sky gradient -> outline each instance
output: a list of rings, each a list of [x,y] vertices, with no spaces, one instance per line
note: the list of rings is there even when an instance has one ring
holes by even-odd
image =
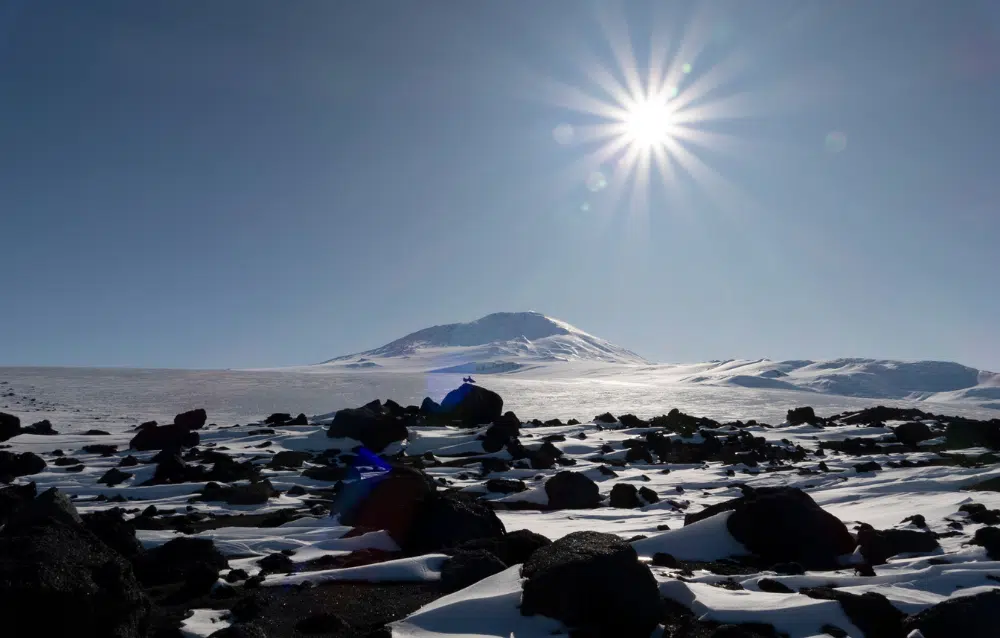
[[[993,1],[640,2],[403,2],[0,0],[0,365],[75,365],[228,368],[310,363],[371,348],[426,326],[474,319],[491,312],[534,310],[559,318],[654,360],[678,362],[725,358],[829,358],[845,356],[951,360],[1000,371],[1000,178],[1000,7]],[[700,91],[687,113],[698,140],[686,147],[699,162],[679,162],[669,180],[654,171],[641,201],[593,176],[614,174],[617,156],[592,166],[583,160],[601,145],[581,133],[595,122],[580,94],[607,100],[598,80],[608,73],[624,82],[619,56],[625,43],[644,77],[651,51],[664,42],[676,77],[677,98]]]

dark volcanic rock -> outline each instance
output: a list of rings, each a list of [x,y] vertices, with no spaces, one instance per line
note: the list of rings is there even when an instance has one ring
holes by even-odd
[[[545,482],[545,490],[549,498],[548,507],[552,509],[588,509],[597,507],[601,504],[601,499],[598,486],[593,480],[581,473],[569,471],[560,471]]]
[[[193,447],[199,444],[200,440],[199,434],[185,427],[175,424],[160,426],[144,424],[135,436],[130,440],[129,447],[138,451],[159,450],[178,450],[184,447]]]
[[[459,420],[466,426],[473,426],[492,423],[502,415],[503,399],[496,393],[480,386],[467,383],[448,393],[442,401],[439,411],[452,419]]]
[[[135,528],[131,522],[124,519],[124,513],[122,509],[117,507],[109,510],[98,511],[86,514],[81,516],[84,527],[112,549],[130,560],[139,555],[144,551],[141,544],[136,537]]]
[[[860,551],[870,565],[878,565],[885,564],[890,557],[904,553],[928,553],[937,550],[940,546],[935,535],[930,532],[921,532],[913,530],[875,530],[871,525],[863,524],[858,530],[857,538]]]
[[[902,424],[894,428],[893,431],[898,441],[904,445],[917,446],[920,442],[936,437],[930,429],[925,423],[916,421]]]
[[[12,636],[105,636],[111,638],[145,638],[150,606],[126,560],[79,525],[48,521],[31,526],[5,530],[0,537],[0,616],[3,620],[4,634]]]
[[[796,562],[809,569],[828,569],[838,567],[838,556],[852,553],[856,545],[855,540],[841,521],[818,506],[808,494],[796,488],[774,487],[752,490],[745,496],[712,506],[684,518],[686,525],[725,511],[734,511],[727,521],[729,532],[752,553],[771,563]]]
[[[901,638],[905,636],[902,623],[905,615],[891,604],[885,596],[874,592],[869,592],[859,595],[828,587],[802,588],[799,593],[816,599],[837,600],[852,623],[864,632],[865,637],[892,638]]]
[[[878,463],[873,461],[865,462],[864,463],[856,464],[852,467],[859,473],[881,471],[882,467]]]
[[[55,488],[50,488],[29,501],[24,501],[18,509],[10,517],[8,521],[8,529],[44,524],[56,521],[67,525],[76,526],[80,525],[82,521],[75,507],[65,493],[59,491]]]
[[[339,513],[342,524],[368,529],[386,530],[397,542],[408,538],[418,511],[425,503],[435,495],[436,487],[431,479],[419,471],[401,467],[395,467],[383,475],[346,484],[334,503],[333,512]]]
[[[187,578],[188,573],[204,565],[214,568],[216,573],[228,566],[226,559],[216,548],[210,539],[181,537],[175,538],[160,546],[149,550],[137,558],[135,565],[136,575],[143,584],[148,586],[182,582]]]
[[[310,452],[290,451],[280,451],[273,456],[268,464],[272,468],[300,468],[305,461],[309,461],[314,457]]]
[[[634,485],[626,483],[618,483],[611,489],[609,504],[615,508],[637,508],[643,506],[638,497],[638,490]]]
[[[246,485],[228,486],[221,486],[213,482],[207,483],[202,493],[202,499],[208,501],[223,501],[232,505],[252,505],[263,504],[278,494],[268,479],[260,481],[252,482]]]
[[[656,582],[646,565],[640,563],[632,546],[615,535],[592,532],[574,532],[536,551],[522,567],[523,589],[521,613],[525,615],[541,614],[560,620],[573,629],[588,631],[588,635],[604,638],[647,638],[659,622],[661,614],[661,600]]]
[[[104,484],[112,487],[124,482],[133,476],[133,473],[124,472],[115,468],[111,468],[96,481],[100,484]]]
[[[1,412],[0,413],[0,442],[6,441],[15,436],[21,434],[20,419],[16,416]]]
[[[958,420],[948,423],[946,430],[946,443],[949,448],[956,449],[983,446],[996,450],[1000,448],[1000,419],[994,419],[989,421]]]
[[[508,494],[521,492],[525,490],[526,486],[523,481],[514,479],[489,479],[485,485],[488,491],[492,492]]]
[[[291,413],[273,413],[264,420],[264,425],[284,425],[287,421],[291,420]]]
[[[15,477],[30,475],[38,473],[42,471],[46,468],[46,463],[41,457],[31,452],[17,453],[13,453],[5,451],[0,451],[0,482],[11,482]]]
[[[971,595],[953,597],[907,618],[903,623],[904,631],[909,632],[919,629],[924,638],[989,638],[996,636],[997,624],[997,614],[1000,607],[1000,589],[994,589]]]
[[[204,467],[185,463],[178,454],[163,455],[157,465],[153,475],[150,479],[143,483],[143,485],[151,485],[174,484],[188,482],[196,482],[206,480]]]
[[[498,537],[476,539],[462,543],[453,548],[457,551],[469,551],[484,550],[496,556],[507,565],[524,564],[535,551],[552,543],[552,541],[542,535],[526,530],[518,530]]]
[[[444,563],[441,572],[441,585],[444,592],[449,593],[463,589],[506,569],[508,565],[496,556],[485,550],[465,550],[454,553],[450,559]]]
[[[647,504],[651,504],[659,502],[659,498],[656,492],[651,489],[644,486],[639,488],[638,493],[641,499],[643,499]]]
[[[405,423],[380,407],[376,410],[366,406],[361,408],[340,410],[336,414],[332,423],[327,432],[328,437],[335,438],[349,438],[359,441],[373,452],[380,452],[393,442],[406,440],[408,433]]]
[[[503,524],[492,509],[487,504],[472,498],[463,498],[457,494],[437,494],[427,501],[417,510],[413,525],[408,536],[399,543],[404,551],[416,554],[430,553],[457,546],[465,542],[477,539],[503,537],[506,531]]]
[[[786,420],[789,425],[814,424],[819,422],[814,410],[811,406],[807,406],[788,410]]]
[[[55,431],[51,423],[47,420],[43,420],[22,428],[22,434],[44,435],[49,436],[59,434],[59,432]]]
[[[993,527],[983,527],[975,531],[973,539],[970,544],[982,546],[986,549],[988,557],[992,560],[1000,560],[1000,529]]]
[[[6,523],[7,519],[17,510],[34,500],[37,494],[36,484],[33,482],[26,485],[13,485],[0,488],[0,526]]]
[[[174,424],[182,429],[193,430],[201,429],[205,424],[207,420],[207,415],[204,409],[201,408],[175,415]]]

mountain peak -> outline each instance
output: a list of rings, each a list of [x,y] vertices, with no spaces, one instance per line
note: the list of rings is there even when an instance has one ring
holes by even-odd
[[[612,363],[647,363],[644,359],[634,353],[581,330],[566,322],[533,311],[523,312],[496,312],[472,321],[439,325],[416,331],[373,350],[330,360],[326,363],[342,362],[353,359],[355,363],[370,364],[374,358],[410,358],[423,354],[430,356],[436,363],[444,359],[465,363],[474,362],[557,361],[564,360],[600,361]]]

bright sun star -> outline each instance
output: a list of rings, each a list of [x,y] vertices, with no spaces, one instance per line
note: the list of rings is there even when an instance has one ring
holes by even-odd
[[[583,181],[592,198],[605,189],[608,193],[599,197],[613,209],[625,191],[630,191],[632,211],[646,213],[650,205],[650,190],[657,187],[677,210],[687,207],[681,200],[695,187],[701,189],[722,208],[735,209],[744,204],[744,195],[707,160],[710,152],[729,151],[740,141],[725,131],[727,123],[749,116],[743,111],[746,95],[726,90],[729,80],[735,79],[741,60],[738,54],[708,62],[702,54],[711,34],[711,24],[696,16],[689,22],[671,19],[668,11],[650,24],[650,35],[641,62],[636,54],[636,44],[619,12],[609,9],[598,16],[612,58],[595,55],[587,45],[577,51],[584,82],[564,82],[550,76],[539,76],[534,93],[554,105],[579,113],[578,121],[562,123],[552,131],[557,143],[578,146],[583,153],[558,177],[558,187],[571,192]],[[581,208],[591,211],[596,203],[587,200]]]

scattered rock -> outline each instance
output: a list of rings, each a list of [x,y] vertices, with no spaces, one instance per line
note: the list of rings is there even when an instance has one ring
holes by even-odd
[[[507,565],[524,564],[535,551],[552,543],[552,541],[542,535],[526,530],[517,530],[498,537],[483,538],[467,541],[456,546],[454,551],[473,551],[482,550],[487,551],[497,557]]]
[[[143,584],[147,586],[184,582],[189,572],[201,565],[207,565],[215,569],[216,573],[220,570],[228,567],[227,559],[216,549],[211,539],[180,537],[175,538],[160,546],[150,549],[136,559],[134,564],[136,575]]]
[[[20,419],[16,416],[1,412],[0,413],[0,442],[9,440],[9,439],[21,434]]]
[[[121,471],[116,468],[112,468],[105,473],[96,481],[100,484],[104,484],[113,487],[126,481],[134,475],[131,473]]]
[[[454,420],[458,420],[467,426],[473,426],[492,423],[502,415],[503,399],[496,393],[480,386],[467,383],[463,385],[447,394],[440,405],[439,412]]]
[[[332,438],[349,438],[359,441],[367,448],[374,452],[380,452],[393,442],[406,440],[408,433],[405,423],[380,407],[377,411],[367,407],[339,410],[326,434]]]
[[[818,506],[809,495],[797,488],[781,487],[746,489],[748,495],[712,506],[695,514],[685,516],[685,525],[725,511],[734,511],[727,521],[729,532],[752,553],[771,563],[796,562],[809,569],[828,569],[838,567],[838,556],[852,553],[856,545],[855,540],[841,521]]]
[[[610,495],[610,502],[611,507],[628,509],[641,507],[642,504],[638,497],[638,490],[634,485],[626,483],[618,483],[612,489]]]
[[[904,423],[892,429],[898,441],[905,445],[916,447],[920,443],[935,437],[934,433],[930,430],[929,426],[922,422],[915,421]]]
[[[122,509],[117,507],[112,509],[93,512],[81,516],[82,522],[85,528],[96,536],[109,547],[131,561],[144,551],[142,546],[136,537],[135,527],[131,522],[124,519],[124,513]]]
[[[935,535],[930,532],[921,532],[914,530],[877,530],[866,524],[859,526],[857,538],[860,551],[870,565],[878,565],[885,564],[889,558],[898,554],[909,553],[928,553],[937,550],[940,546]]]
[[[22,434],[44,435],[46,436],[57,435],[60,433],[55,431],[51,423],[47,420],[43,420],[22,428]]]
[[[807,406],[788,410],[786,418],[787,423],[792,426],[806,424],[816,424],[820,422],[815,413],[814,408]]]
[[[964,638],[988,638],[996,635],[997,610],[1000,606],[1000,589],[992,589],[977,594],[953,597],[907,618],[903,623],[904,632],[920,631],[924,638],[951,638],[960,636]]]
[[[779,581],[769,578],[762,578],[756,582],[761,591],[772,593],[794,593],[794,590]]]
[[[506,494],[513,493],[518,493],[526,490],[526,486],[523,481],[514,479],[490,479],[485,484],[486,488],[489,492],[502,493]]]
[[[317,613],[304,618],[295,625],[296,631],[307,635],[336,633],[340,633],[349,630],[349,624],[341,617],[331,613]]]
[[[200,437],[198,433],[175,423],[163,426],[143,424],[136,435],[130,440],[129,447],[138,451],[161,450],[179,450],[183,447],[193,447],[199,445]]]
[[[983,527],[975,531],[971,544],[981,546],[986,549],[988,557],[992,560],[1000,560],[1000,528],[992,527]]]
[[[563,470],[557,473],[545,482],[544,488],[548,496],[548,508],[553,509],[588,509],[598,507],[602,501],[597,484],[588,477],[581,473]]]
[[[187,430],[195,430],[203,428],[207,420],[207,415],[204,409],[200,408],[176,415],[174,419],[174,425]]]
[[[4,451],[0,451],[0,482],[10,482],[16,477],[36,474],[42,471],[46,468],[46,463],[42,458],[31,452],[15,453]]]
[[[223,501],[232,505],[257,505],[266,503],[269,499],[275,497],[278,493],[268,479],[244,485],[230,486],[222,486],[213,482],[208,482],[202,492],[202,499],[208,501]]]
[[[444,592],[449,593],[463,589],[506,569],[508,565],[496,556],[486,550],[471,550],[467,551],[458,551],[443,565],[441,573],[441,585]]]
[[[525,615],[541,614],[561,621],[572,629],[582,630],[600,638],[647,638],[658,624],[661,614],[661,601],[656,581],[647,567],[640,563],[634,549],[618,536],[593,532],[574,532],[536,551],[523,566],[521,573],[524,578],[521,613]]]

